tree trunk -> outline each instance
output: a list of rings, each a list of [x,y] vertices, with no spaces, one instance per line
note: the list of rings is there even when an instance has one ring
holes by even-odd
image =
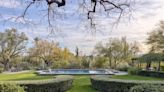
[[[114,69],[116,69],[117,65],[116,64],[117,60],[116,62],[116,57],[114,60],[115,66],[114,64]]]
[[[131,65],[133,68],[134,66],[134,60],[132,60]]]
[[[112,67],[112,62],[110,56],[109,58],[109,65],[111,69]]]
[[[7,60],[9,59],[5,60],[3,64],[4,66],[4,71],[8,71],[9,69],[9,60]]]
[[[140,68],[142,68],[142,62],[140,60]]]
[[[151,62],[147,62],[146,68],[148,71],[151,66]]]
[[[159,60],[158,67],[158,71],[160,71],[161,62]]]

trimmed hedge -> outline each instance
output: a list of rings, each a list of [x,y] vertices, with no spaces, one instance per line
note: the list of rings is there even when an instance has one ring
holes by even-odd
[[[25,92],[23,87],[20,87],[19,85],[11,83],[1,83],[0,86],[0,92]]]
[[[26,92],[64,92],[71,88],[72,86],[73,81],[73,77],[72,76],[68,76],[64,75],[66,76],[55,76],[55,77],[54,79],[44,80],[38,80],[22,81],[7,81],[7,83],[14,83],[24,87]]]
[[[143,81],[129,80],[113,79],[108,76],[94,76],[92,77],[91,78],[91,83],[93,87],[94,88],[100,91],[101,92],[129,92],[131,88],[132,87],[137,85],[146,84],[160,85],[164,86],[164,81]]]
[[[164,78],[164,72],[151,71],[148,71],[144,70],[146,71],[142,70],[140,72],[139,70],[137,74],[141,76],[145,76],[152,77]]]
[[[147,85],[141,84],[143,85],[138,85],[131,88],[130,91],[131,92],[164,92],[164,86],[154,85]]]

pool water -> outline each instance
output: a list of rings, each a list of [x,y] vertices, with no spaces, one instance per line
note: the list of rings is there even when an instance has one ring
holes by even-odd
[[[44,70],[38,71],[38,73],[43,75],[46,74],[63,74],[61,75],[66,74],[74,74],[77,75],[75,74],[81,75],[79,74],[93,75],[95,74],[100,75],[112,74],[113,73],[104,69],[91,70],[87,69],[55,69],[53,70]]]

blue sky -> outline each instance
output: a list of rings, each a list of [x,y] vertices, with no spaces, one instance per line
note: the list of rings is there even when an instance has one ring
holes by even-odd
[[[8,18],[15,17],[20,15],[24,9],[26,5],[22,0],[1,0],[0,3],[0,31],[3,31],[8,28],[16,28],[21,32],[25,32],[29,38],[30,42],[27,46],[31,46],[32,42],[35,37],[39,37],[43,39],[55,40],[55,41],[59,42],[61,47],[66,47],[73,51],[75,50],[76,46],[78,46],[83,54],[87,54],[92,52],[93,49],[95,44],[100,41],[106,42],[109,38],[117,37],[119,38],[125,36],[126,36],[129,42],[137,41],[140,42],[143,52],[147,51],[147,46],[144,45],[145,40],[147,37],[147,33],[151,31],[152,29],[156,27],[156,24],[158,24],[160,20],[164,20],[164,0],[136,0],[137,5],[133,6],[134,11],[132,13],[133,19],[130,20],[126,19],[122,19],[118,26],[113,28],[111,25],[111,19],[106,16],[99,16],[97,17],[98,27],[96,32],[92,31],[88,28],[89,23],[86,19],[86,16],[83,16],[83,13],[79,12],[78,9],[77,5],[78,1],[72,0],[68,0],[68,5],[60,9],[55,10],[60,14],[55,16],[55,24],[56,29],[57,30],[52,33],[48,30],[47,26],[48,26],[46,17],[42,17],[47,13],[44,11],[47,7],[46,8],[43,4],[43,7],[31,7],[29,11],[27,14],[26,18],[28,21],[32,21],[31,24],[27,24],[21,19],[17,20],[19,21],[15,21],[12,19],[8,20]],[[79,18],[79,13],[81,14]],[[65,12],[63,15],[63,11]],[[25,0],[28,1],[30,0]],[[77,14],[78,11],[78,16]]]

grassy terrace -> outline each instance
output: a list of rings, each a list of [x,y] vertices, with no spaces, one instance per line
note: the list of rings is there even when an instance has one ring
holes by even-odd
[[[39,76],[33,72],[28,72],[26,73],[12,74],[0,74],[0,81],[13,81],[26,80],[40,80],[53,78],[53,76]]]
[[[0,81],[10,81],[8,80],[12,81],[27,80],[40,80],[54,78],[54,76],[39,76],[34,73],[35,72],[27,72],[27,73],[11,74],[0,74]],[[91,85],[90,80],[90,76],[82,75],[78,75],[80,76],[75,76],[74,83],[73,82],[73,87],[68,91],[66,92],[98,92],[92,88]],[[119,79],[135,80],[164,80],[164,78],[159,78],[145,77],[139,76],[127,75],[123,75],[121,76],[112,76],[112,78]]]

